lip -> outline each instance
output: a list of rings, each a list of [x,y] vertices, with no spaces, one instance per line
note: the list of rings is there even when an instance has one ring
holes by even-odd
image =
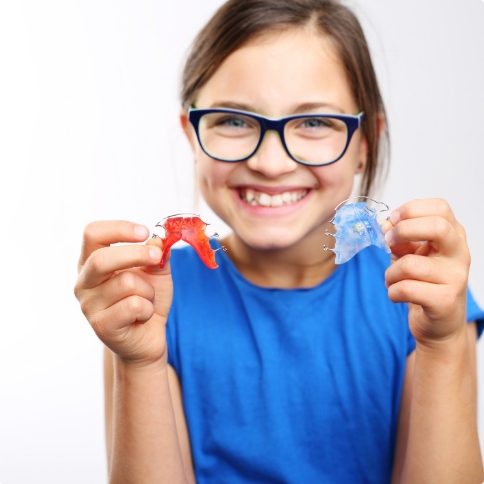
[[[237,205],[247,212],[252,215],[263,217],[280,217],[292,214],[298,211],[302,206],[306,204],[311,197],[313,190],[312,188],[304,187],[266,187],[255,185],[241,185],[239,186],[230,188]],[[248,188],[266,193],[272,195],[290,191],[294,191],[307,190],[308,192],[302,199],[294,203],[287,205],[283,205],[279,207],[274,207],[254,206],[247,203],[240,198],[239,191],[244,188]]]

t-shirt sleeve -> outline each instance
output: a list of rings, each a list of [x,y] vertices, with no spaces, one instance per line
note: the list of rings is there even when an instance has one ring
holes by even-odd
[[[484,329],[484,311],[479,307],[477,303],[473,297],[471,292],[469,288],[467,290],[467,322],[475,321],[477,326],[478,334],[479,338]]]

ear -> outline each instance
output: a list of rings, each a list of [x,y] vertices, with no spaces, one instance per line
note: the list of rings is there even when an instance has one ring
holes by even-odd
[[[383,113],[379,112],[377,116],[378,130],[378,139],[380,139],[383,133],[385,126],[385,119]]]
[[[355,173],[356,174],[364,172],[366,165],[367,161],[368,147],[368,143],[366,137],[362,135],[360,142],[360,148],[358,154],[358,161],[356,166]],[[385,119],[383,113],[378,113],[377,118],[377,122],[378,140],[382,136],[385,126]]]
[[[368,143],[365,136],[362,135],[360,140],[360,144],[358,152],[357,162],[355,168],[355,174],[359,174],[364,172],[366,166],[367,160],[368,147]]]
[[[188,118],[188,112],[183,106],[180,112],[180,122],[184,133],[192,148],[193,151],[195,147],[195,134],[192,126]]]

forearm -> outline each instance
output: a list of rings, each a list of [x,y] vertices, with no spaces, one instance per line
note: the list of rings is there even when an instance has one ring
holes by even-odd
[[[109,481],[112,484],[152,483],[163,484],[186,484],[186,480],[177,435],[176,424],[170,394],[166,364],[144,368],[138,368],[124,364],[116,357],[114,363],[114,413],[113,417],[114,429]]]
[[[417,345],[410,412],[409,433],[401,484],[438,483],[456,483],[481,484],[484,479],[477,429],[477,397],[475,364],[471,356],[470,345],[475,343],[469,341],[468,334],[464,329],[454,341],[440,344],[432,348]]]

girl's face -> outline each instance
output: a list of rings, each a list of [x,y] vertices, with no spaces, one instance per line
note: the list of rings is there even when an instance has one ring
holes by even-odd
[[[324,231],[323,227],[333,216],[336,205],[350,196],[355,173],[362,171],[366,158],[366,142],[361,136],[361,130],[357,130],[344,156],[337,162],[327,166],[311,167],[296,163],[287,155],[277,132],[268,131],[259,149],[248,161],[233,163],[216,161],[204,153],[198,144],[193,128],[187,121],[185,113],[181,119],[195,153],[198,183],[205,200],[214,212],[234,230],[235,235],[252,248],[261,250],[284,249],[300,242],[316,230]],[[237,50],[228,57],[200,91],[195,103],[197,108],[225,107],[255,112],[273,119],[299,113],[329,113],[358,114],[358,108],[350,90],[344,69],[328,39],[307,30],[292,29],[288,31],[267,34]],[[256,205],[246,202],[248,190],[250,198],[255,197]],[[278,207],[281,198],[286,202]]]

